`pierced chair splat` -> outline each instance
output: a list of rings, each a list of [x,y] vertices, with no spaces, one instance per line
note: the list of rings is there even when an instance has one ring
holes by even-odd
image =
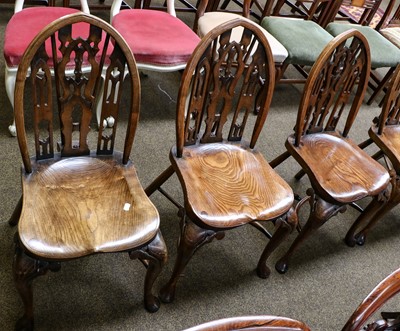
[[[350,228],[346,236],[346,243],[352,247],[356,243],[362,244],[365,239],[355,236],[357,229],[374,216],[387,199],[387,190],[389,183],[389,174],[382,166],[354,143],[348,136],[363,100],[368,81],[370,69],[370,56],[367,40],[359,31],[351,30],[338,36],[328,44],[312,68],[306,83],[298,112],[294,135],[290,135],[285,143],[287,152],[271,162],[275,168],[288,157],[293,156],[303,169],[298,175],[299,179],[305,172],[310,180],[311,187],[308,191],[310,210],[309,218],[287,252],[276,264],[276,269],[282,273],[287,271],[290,259],[297,247],[327,221],[336,214],[345,212],[347,206],[369,196],[373,199]],[[343,129],[337,125],[343,123]]]
[[[183,75],[178,96],[176,123],[177,142],[170,152],[171,166],[166,170],[145,190],[149,196],[158,189],[163,192],[161,185],[176,172],[184,194],[184,206],[180,207],[181,223],[181,233],[178,248],[178,254],[171,278],[161,291],[160,296],[163,301],[170,302],[174,299],[177,282],[186,265],[197,249],[216,238],[221,239],[224,235],[224,231],[250,224],[261,230],[263,221],[273,221],[276,229],[261,256],[257,268],[258,275],[263,278],[268,277],[270,271],[266,264],[267,259],[275,249],[297,225],[297,213],[293,207],[294,196],[290,187],[269,165],[260,152],[254,148],[268,113],[274,87],[274,63],[268,43],[260,28],[241,19],[236,19],[220,25],[203,38],[190,60]],[[232,40],[233,28],[242,27],[242,38]],[[250,143],[246,142],[246,133],[250,135]],[[251,112],[257,112],[255,119],[250,116]]]
[[[32,281],[49,270],[58,272],[62,262],[83,257],[96,253],[125,252],[132,259],[139,258],[147,267],[144,289],[144,303],[147,310],[153,312],[159,309],[159,301],[152,293],[152,287],[166,261],[167,251],[159,227],[159,215],[140,184],[130,155],[137,126],[140,106],[140,81],[134,57],[124,39],[108,24],[97,17],[81,13],[63,16],[49,25],[36,36],[21,59],[16,79],[15,98],[15,113],[17,136],[23,162],[22,175],[22,197],[15,210],[12,225],[18,224],[13,271],[16,286],[24,304],[24,315],[16,324],[16,330],[32,330],[34,325]],[[91,125],[95,116],[93,106],[105,66],[104,82],[107,93],[102,99],[101,120],[111,116],[115,118],[115,127],[92,130]],[[77,36],[72,32],[76,24],[87,25],[86,33]],[[128,119],[126,125],[117,121],[125,112]],[[82,64],[86,60],[92,69],[84,72]],[[124,85],[125,70],[129,72],[129,78]],[[25,123],[32,123],[32,129],[25,129]],[[30,157],[29,150],[35,150],[35,156]],[[72,68],[74,75],[65,74]],[[55,152],[57,140],[60,152]],[[121,153],[116,148],[122,143]],[[51,70],[55,67],[53,80]],[[32,144],[27,141],[32,135]]]

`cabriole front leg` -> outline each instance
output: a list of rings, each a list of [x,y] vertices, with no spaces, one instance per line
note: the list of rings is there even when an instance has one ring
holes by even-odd
[[[260,278],[267,278],[270,274],[270,269],[267,265],[266,262],[269,257],[273,252],[287,237],[293,230],[297,225],[298,221],[297,212],[292,207],[285,216],[280,218],[276,220],[275,225],[276,229],[272,237],[269,241],[264,250],[261,256],[257,266],[257,273]]]
[[[203,245],[210,242],[215,238],[222,239],[224,235],[224,232],[217,232],[210,230],[206,230],[201,228],[195,224],[185,215],[184,215],[181,221],[181,236],[178,244],[177,255],[172,275],[170,279],[166,285],[164,285],[160,292],[160,297],[163,302],[169,303],[174,300],[176,287],[178,281],[185,267],[195,252]]]
[[[396,206],[400,201],[400,181],[399,176],[395,175],[391,177],[391,190],[385,190],[373,198],[373,199],[359,216],[348,231],[345,238],[345,242],[349,247],[354,247],[356,243],[359,245],[364,245],[368,231],[388,212]],[[364,227],[363,224],[367,224]]]
[[[160,303],[157,297],[153,295],[152,291],[154,283],[160,274],[167,260],[167,249],[164,240],[160,231],[159,231],[154,239],[146,246],[138,250],[129,252],[129,255],[132,260],[137,258],[144,262],[147,268],[145,280],[144,291],[144,303],[146,310],[153,313],[159,310]]]
[[[312,190],[308,190],[307,194],[312,198],[309,199],[310,205],[310,214],[308,219],[306,223],[300,232],[297,236],[287,252],[275,265],[276,270],[280,273],[284,273],[288,271],[289,263],[291,257],[300,244],[312,234],[328,220],[339,212],[343,213],[346,209],[346,206],[339,206],[328,202],[324,200],[315,194],[314,194]]]
[[[42,261],[38,260],[26,255],[17,239],[16,240],[16,246],[13,264],[13,275],[16,287],[17,290],[24,304],[24,314],[17,322],[15,326],[15,330],[28,331],[34,328],[33,303],[32,282],[38,276],[46,274],[48,270],[57,271],[61,268],[59,263]]]

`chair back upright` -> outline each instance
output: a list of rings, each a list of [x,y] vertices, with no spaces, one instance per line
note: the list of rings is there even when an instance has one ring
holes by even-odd
[[[295,146],[299,146],[302,136],[315,133],[335,131],[343,114],[347,114],[347,118],[341,131],[343,138],[347,136],[362,103],[367,86],[370,73],[370,53],[368,43],[364,36],[358,31],[352,30],[344,33],[332,40],[324,50],[313,67],[306,82],[299,109],[295,130]],[[349,37],[352,33],[353,37],[349,43]],[[351,106],[347,113],[346,109],[346,106]]]
[[[241,142],[251,112],[258,113],[250,140],[250,148],[254,148],[268,113],[274,87],[274,63],[271,51],[265,36],[257,26],[239,19],[235,19],[221,25],[207,34],[194,52],[184,72],[178,97],[176,129],[177,139],[177,156],[181,157],[184,146],[225,141],[236,142]],[[231,39],[231,29],[241,26],[243,30],[240,42]],[[223,130],[229,122],[228,130]],[[220,32],[227,28],[226,32]]]
[[[68,19],[57,20],[52,23],[35,38],[26,51],[18,69],[15,96],[15,112],[18,140],[26,173],[30,173],[32,168],[24,122],[33,123],[36,160],[55,158],[55,123],[59,121],[60,130],[59,147],[62,157],[90,155],[89,136],[91,125],[95,122],[94,107],[103,69],[107,66],[104,85],[104,94],[102,102],[101,121],[111,116],[116,120],[113,129],[100,126],[97,136],[97,147],[93,149],[97,155],[113,155],[118,120],[121,109],[127,108],[129,116],[123,152],[123,163],[127,164],[132,146],[138,120],[140,100],[140,87],[137,69],[132,53],[124,40],[109,24],[90,15],[80,13],[69,15]],[[87,24],[87,35],[73,38],[72,32],[74,24]],[[25,103],[25,82],[28,75],[32,86],[32,99]],[[130,91],[124,91],[124,73],[127,69],[130,74]],[[127,93],[130,106],[120,107],[122,91]],[[25,121],[26,104],[33,104],[32,118]],[[91,70],[82,72],[82,63],[91,66]],[[55,87],[52,87],[52,74],[53,70]],[[74,75],[66,75],[66,71],[72,71]],[[45,43],[50,39],[51,48]]]

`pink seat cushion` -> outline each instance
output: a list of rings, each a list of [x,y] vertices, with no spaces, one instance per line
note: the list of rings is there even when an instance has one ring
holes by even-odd
[[[130,47],[138,63],[151,64],[165,66],[185,64],[188,60],[201,39],[183,22],[177,18],[165,12],[155,10],[133,9],[129,10],[123,10],[113,18],[112,24],[121,34],[125,39]]]
[[[21,61],[23,53],[33,39],[46,25],[63,16],[74,13],[79,11],[75,9],[60,7],[34,7],[32,8],[27,8],[13,15],[6,27],[4,42],[4,56],[8,67],[17,67]],[[73,36],[88,36],[89,25],[85,23],[77,24],[73,29]],[[49,41],[46,45],[47,54],[51,57],[51,46]],[[108,55],[113,50],[112,44],[107,51]],[[103,41],[99,43],[99,48],[102,49]],[[73,59],[71,59],[71,65],[73,65]],[[99,51],[98,56],[101,55]]]

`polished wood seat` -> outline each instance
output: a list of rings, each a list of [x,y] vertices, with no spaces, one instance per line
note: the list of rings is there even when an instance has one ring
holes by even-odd
[[[158,226],[160,222],[158,212],[145,193],[138,179],[130,154],[137,126],[140,106],[140,81],[135,60],[126,42],[109,24],[94,16],[78,13],[60,18],[43,29],[34,39],[25,52],[18,67],[15,91],[15,115],[18,141],[23,162],[22,177],[22,196],[10,220],[11,225],[19,224],[15,239],[16,251],[13,266],[14,279],[25,308],[24,314],[16,325],[16,330],[32,330],[34,325],[32,281],[49,270],[58,271],[62,262],[96,253],[119,252],[127,253],[131,259],[139,258],[147,267],[144,289],[144,303],[147,311],[154,312],[159,309],[159,299],[152,294],[153,285],[167,259],[167,250]],[[90,129],[95,122],[95,105],[103,72],[105,93],[101,101],[101,123],[110,116],[116,120],[112,129],[101,125],[98,131]],[[86,33],[76,36],[72,31],[76,24],[87,25]],[[91,70],[83,71],[83,63],[90,64]],[[121,116],[127,117],[127,124],[117,121]],[[74,58],[75,66],[72,70],[70,58]],[[125,72],[129,73],[129,79],[124,80]],[[31,150],[35,152],[35,156],[28,155]]]

